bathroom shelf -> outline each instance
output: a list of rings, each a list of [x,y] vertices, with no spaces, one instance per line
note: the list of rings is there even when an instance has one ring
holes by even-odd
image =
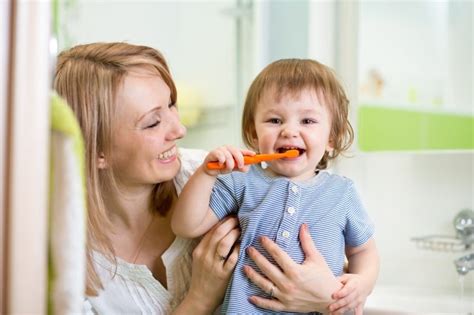
[[[429,236],[416,237],[410,239],[415,242],[418,248],[444,252],[460,252],[468,250],[471,248],[471,244],[464,243],[462,239],[456,238],[452,236],[436,235],[427,235]]]

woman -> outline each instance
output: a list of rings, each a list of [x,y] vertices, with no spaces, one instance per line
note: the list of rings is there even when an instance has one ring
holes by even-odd
[[[162,55],[152,48],[121,43],[96,43],[74,47],[59,55],[54,86],[58,93],[67,100],[78,118],[86,144],[88,208],[88,272],[85,308],[100,313],[183,313],[208,314],[213,312],[221,302],[230,276],[236,263],[238,248],[234,246],[240,235],[236,218],[228,218],[208,232],[200,241],[177,238],[171,231],[170,219],[177,196],[184,184],[203,159],[204,152],[193,150],[177,150],[176,141],[185,135],[185,129],[179,120],[176,104],[177,92],[166,62]],[[307,259],[303,265],[297,265],[271,241],[263,244],[280,265],[281,269],[269,263],[262,255],[255,253],[251,257],[272,282],[254,272],[248,272],[249,278],[268,292],[278,289],[280,300],[255,298],[253,302],[266,309],[299,311],[322,310],[331,300],[331,295],[340,285],[332,275],[311,241],[306,231],[302,228],[301,239]]]

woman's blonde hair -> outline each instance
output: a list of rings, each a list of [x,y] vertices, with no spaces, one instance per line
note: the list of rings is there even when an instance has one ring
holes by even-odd
[[[107,158],[113,153],[111,147],[116,108],[116,96],[124,77],[136,67],[151,69],[164,80],[171,92],[171,102],[176,104],[177,92],[166,61],[160,52],[150,47],[133,45],[125,43],[94,43],[74,47],[61,53],[58,57],[54,86],[58,94],[62,96],[72,108],[77,117],[84,136],[86,148],[86,181],[88,213],[87,226],[87,276],[86,295],[97,295],[98,291],[102,286],[100,279],[94,268],[92,257],[92,251],[99,251],[116,263],[114,251],[108,235],[111,227],[104,198],[104,190],[117,189],[113,166],[99,170],[98,159],[101,154]],[[156,184],[151,202],[154,210],[164,216],[176,198],[176,192],[172,181]]]
[[[255,118],[256,109],[264,94],[270,92],[275,93],[274,97],[277,101],[283,94],[290,94],[295,95],[305,89],[312,89],[324,98],[331,114],[331,125],[330,138],[333,149],[332,152],[326,152],[316,169],[323,169],[327,168],[329,160],[336,158],[339,154],[347,150],[353,142],[354,134],[353,129],[348,118],[348,108],[349,102],[342,86],[339,82],[334,72],[328,67],[316,61],[307,59],[284,59],[273,62],[261,71],[252,83],[247,94],[243,112],[242,123],[242,134],[243,140],[246,145],[254,150],[258,150],[256,139]]]

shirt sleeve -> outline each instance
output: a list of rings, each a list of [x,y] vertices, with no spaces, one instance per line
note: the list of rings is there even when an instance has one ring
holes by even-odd
[[[356,247],[365,244],[373,235],[375,230],[374,225],[367,212],[358,193],[355,188],[353,183],[351,182],[345,195],[342,202],[346,208],[346,223],[344,231],[345,237],[345,242],[347,246]]]
[[[220,220],[232,213],[236,213],[239,208],[240,204],[236,195],[236,182],[234,179],[233,173],[229,174],[219,175],[213,188],[210,200],[210,207],[214,212],[218,218]]]
[[[190,177],[203,162],[207,153],[207,152],[203,150],[193,149],[187,149],[179,148],[179,156],[181,165],[180,170],[174,179],[174,182],[178,195],[180,194],[184,186]]]
[[[96,313],[93,308],[89,300],[87,299],[85,299],[83,303],[82,310],[82,314],[87,315],[92,315],[96,314]]]

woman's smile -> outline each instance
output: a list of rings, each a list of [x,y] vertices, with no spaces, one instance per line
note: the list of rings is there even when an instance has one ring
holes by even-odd
[[[158,155],[158,160],[162,163],[167,163],[171,162],[175,160],[177,155],[177,151],[176,146],[173,146],[172,148]]]

